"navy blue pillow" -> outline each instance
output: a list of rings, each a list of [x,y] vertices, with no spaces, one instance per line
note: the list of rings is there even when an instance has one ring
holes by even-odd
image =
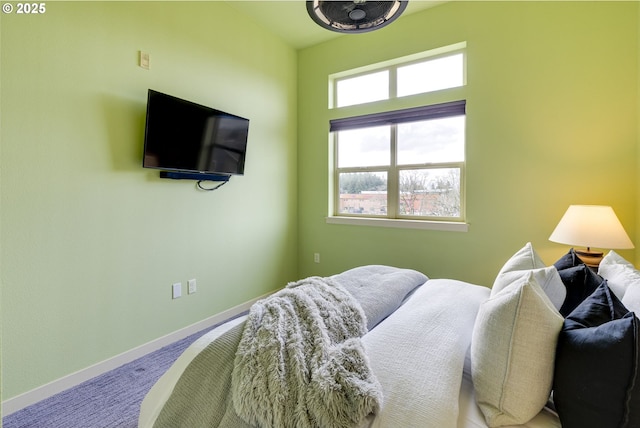
[[[567,294],[564,302],[559,311],[563,317],[567,317],[573,310],[596,290],[605,280],[594,272],[583,263],[573,267],[569,267],[558,271],[561,279],[567,290]]]
[[[639,321],[633,312],[629,312],[604,282],[566,318],[558,339],[556,354],[553,390],[555,406],[563,428],[629,428],[640,427],[640,380],[638,372],[640,348],[638,338]]]
[[[554,265],[558,271],[568,268],[573,267],[580,265],[585,263],[578,257],[573,248],[571,248],[568,253],[555,262]]]

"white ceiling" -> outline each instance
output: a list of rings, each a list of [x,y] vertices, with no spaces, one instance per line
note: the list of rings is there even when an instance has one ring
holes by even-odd
[[[306,2],[302,0],[257,0],[253,1],[243,0],[225,0],[240,11],[247,15],[259,25],[277,35],[290,45],[297,49],[307,47],[345,34],[339,33],[324,29],[316,24],[309,16],[306,9]],[[401,22],[403,16],[443,3],[443,1],[417,0],[410,0],[404,13],[392,25]]]

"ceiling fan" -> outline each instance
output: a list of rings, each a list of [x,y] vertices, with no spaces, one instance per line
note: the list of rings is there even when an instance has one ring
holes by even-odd
[[[333,1],[312,0],[306,2],[307,10],[310,16],[317,24],[326,29],[337,32],[346,33],[361,33],[376,30],[389,24],[399,17],[402,12],[406,9],[408,1],[395,0],[391,1],[370,1],[364,0],[342,1]]]

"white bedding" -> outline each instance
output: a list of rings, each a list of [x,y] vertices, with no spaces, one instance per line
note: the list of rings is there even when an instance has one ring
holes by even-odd
[[[205,334],[190,345],[169,369],[154,385],[142,401],[138,424],[139,428],[151,428],[159,415],[162,408],[169,398],[182,373],[193,359],[214,340],[237,325],[245,321],[247,317],[246,315],[231,320],[219,326]]]
[[[424,427],[455,428],[458,412],[458,399],[466,351],[470,345],[473,327],[479,305],[489,297],[489,289],[453,280],[435,279],[429,281],[414,293],[410,299],[376,328],[363,337],[363,341],[373,371],[382,385],[384,400],[381,410],[371,424],[372,428],[397,426],[406,427]]]
[[[464,372],[463,378],[459,396],[459,415],[457,428],[487,428],[484,417],[476,403],[471,376],[468,372]],[[538,415],[528,422],[522,425],[512,426],[512,428],[562,428],[557,414],[545,407]]]
[[[463,368],[470,342],[476,313],[480,304],[489,297],[489,289],[449,279],[430,279],[409,298],[406,303],[362,338],[372,368],[383,388],[383,404],[378,416],[368,418],[364,427],[468,428],[487,427],[482,414],[476,405],[470,376],[464,373]],[[142,403],[138,427],[151,428],[180,376],[191,360],[211,342],[234,326],[244,321],[246,317],[239,317],[209,332],[192,344],[152,388]],[[559,418],[549,411],[544,410],[530,422],[519,427],[536,428],[560,427]]]

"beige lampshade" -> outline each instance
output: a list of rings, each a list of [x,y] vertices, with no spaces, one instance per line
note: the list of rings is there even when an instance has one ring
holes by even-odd
[[[585,205],[571,205],[565,213],[549,238],[550,241],[574,246],[591,247],[606,249],[628,249],[635,248],[611,206]]]

